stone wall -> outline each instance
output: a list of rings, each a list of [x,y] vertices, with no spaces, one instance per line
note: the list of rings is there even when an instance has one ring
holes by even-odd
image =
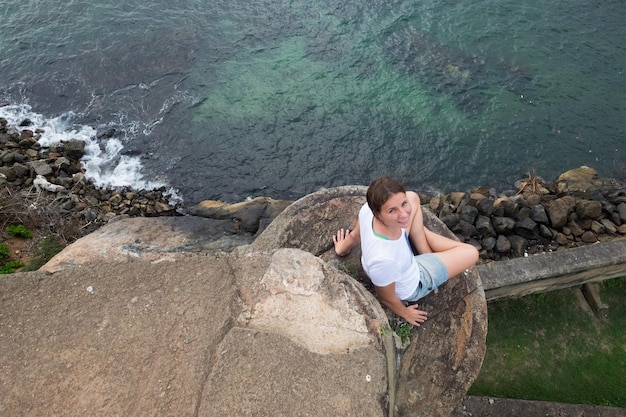
[[[422,196],[422,200],[460,239],[476,246],[480,251],[482,260],[497,260],[514,258],[621,238],[626,237],[626,183],[615,179],[598,178],[595,170],[587,166],[564,172],[555,182],[547,182],[538,177],[518,181],[516,190],[499,193],[484,187],[476,187],[468,193],[456,192],[440,197]]]

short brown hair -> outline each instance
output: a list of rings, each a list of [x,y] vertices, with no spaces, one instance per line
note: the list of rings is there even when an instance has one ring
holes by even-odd
[[[405,193],[405,190],[402,184],[388,176],[383,176],[372,181],[368,188],[366,196],[368,205],[376,217],[381,212],[382,207],[390,197],[398,193]]]

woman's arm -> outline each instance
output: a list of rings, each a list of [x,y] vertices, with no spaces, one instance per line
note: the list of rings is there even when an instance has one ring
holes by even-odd
[[[340,229],[334,237],[333,235],[333,240],[336,254],[340,256],[345,256],[349,254],[353,247],[357,245],[360,241],[360,231],[359,222],[357,218],[356,224],[352,231],[345,229]]]
[[[418,326],[422,323],[427,320],[427,312],[423,311],[417,309],[418,305],[417,304],[406,306],[404,304],[395,294],[395,283],[392,283],[384,287],[374,286],[381,302],[391,310],[391,311],[405,320],[410,324]]]

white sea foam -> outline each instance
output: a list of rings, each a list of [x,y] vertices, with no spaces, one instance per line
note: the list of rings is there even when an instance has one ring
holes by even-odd
[[[142,165],[139,157],[122,155],[123,147],[122,141],[116,138],[98,139],[96,130],[92,127],[75,123],[76,113],[68,112],[56,117],[47,118],[41,114],[34,112],[29,105],[24,104],[20,105],[12,105],[0,107],[0,117],[4,117],[8,121],[8,125],[18,128],[19,124],[27,118],[33,123],[27,129],[43,131],[38,141],[43,147],[66,140],[77,139],[85,142],[85,153],[81,161],[85,169],[85,176],[100,188],[128,186],[136,190],[150,190],[168,186],[164,183],[146,179],[142,172]],[[166,193],[170,198],[170,203],[179,203],[181,200],[174,189],[169,189]]]

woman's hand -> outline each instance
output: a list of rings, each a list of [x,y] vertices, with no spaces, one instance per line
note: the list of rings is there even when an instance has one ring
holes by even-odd
[[[406,307],[405,314],[401,316],[410,324],[418,326],[427,320],[427,311],[418,310],[418,304],[413,304],[415,305],[410,305]]]
[[[398,316],[404,319],[408,323],[412,325],[418,326],[427,320],[427,311],[418,310],[418,305],[415,304],[407,306],[395,295],[395,281],[384,287],[375,286],[376,292],[381,302],[390,309]]]
[[[333,237],[334,247],[335,245],[335,251],[338,256],[345,256],[349,254],[352,248],[360,242],[360,228],[358,218],[355,225],[355,226],[352,230],[346,229],[339,229]]]
[[[351,239],[351,231],[347,229],[340,229],[333,237],[334,247],[335,245],[335,251],[338,256],[344,256],[350,253],[351,247],[352,249],[354,239]]]

